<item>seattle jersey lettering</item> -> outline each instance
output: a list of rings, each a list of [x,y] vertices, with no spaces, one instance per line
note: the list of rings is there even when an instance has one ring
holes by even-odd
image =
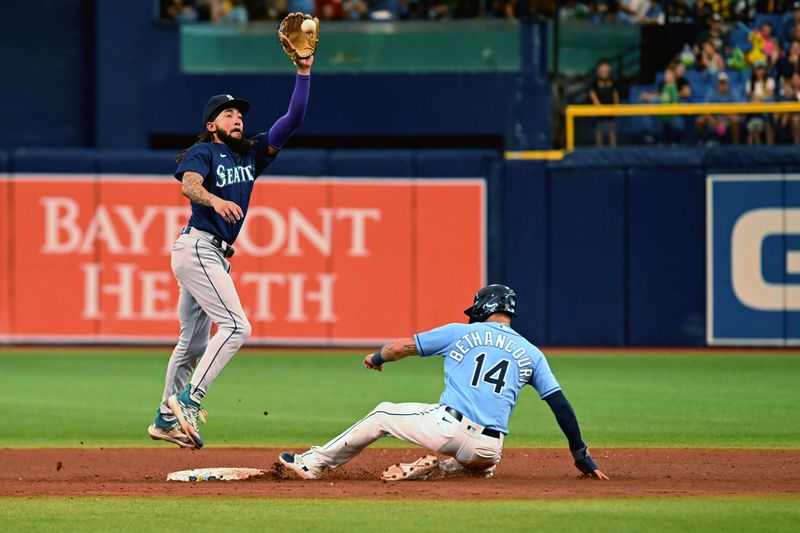
[[[255,179],[253,165],[242,166],[226,167],[225,165],[219,164],[216,169],[216,186],[221,188],[234,183],[238,183],[246,181],[254,181]]]

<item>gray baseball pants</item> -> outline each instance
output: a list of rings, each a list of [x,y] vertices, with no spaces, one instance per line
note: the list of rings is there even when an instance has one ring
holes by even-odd
[[[163,416],[169,420],[174,416],[166,403],[169,396],[181,391],[189,381],[191,398],[200,403],[214,380],[251,334],[251,326],[245,315],[237,292],[230,275],[231,264],[224,257],[221,250],[210,242],[214,235],[191,227],[190,233],[180,235],[172,248],[171,267],[179,285],[179,304],[180,336],[168,364],[164,392],[160,409]],[[209,339],[211,322],[217,323],[218,331]]]

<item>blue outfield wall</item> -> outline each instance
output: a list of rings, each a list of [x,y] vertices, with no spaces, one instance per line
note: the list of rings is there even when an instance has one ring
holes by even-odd
[[[506,161],[504,176],[504,234],[502,278],[516,288],[524,305],[516,325],[525,334],[545,345],[650,346],[698,346],[706,344],[706,175],[711,174],[787,174],[799,170],[800,152],[794,147],[741,147],[702,149],[659,149],[580,150],[557,162]],[[785,313],[787,339],[769,344],[792,344],[791,332],[797,331],[797,312]],[[792,230],[785,230],[790,234],[784,254],[792,253]]]
[[[287,57],[285,73],[221,74],[194,74],[181,71],[179,26],[155,23],[153,1],[121,2],[114,0],[61,0],[57,2],[10,2],[4,14],[9,23],[0,34],[1,49],[13,52],[4,55],[5,80],[0,93],[5,101],[15,102],[3,114],[16,127],[0,129],[0,147],[90,147],[108,149],[148,149],[153,137],[197,134],[202,131],[200,112],[211,94],[230,93],[254,102],[246,122],[248,131],[263,131],[286,112],[294,80],[294,69]],[[359,136],[404,137],[467,136],[501,140],[508,149],[546,149],[551,146],[550,121],[551,100],[546,57],[546,25],[528,22],[520,24],[520,71],[361,73],[315,73],[307,115],[299,135],[326,137]],[[325,54],[324,28],[319,54]]]
[[[484,177],[488,186],[488,281],[510,284],[519,294],[519,315],[514,326],[539,345],[588,346],[698,346],[706,344],[706,174],[772,174],[780,176],[800,170],[800,153],[794,148],[736,148],[655,150],[650,149],[580,150],[557,162],[504,160],[498,152],[487,150],[286,150],[266,172],[270,175],[401,177]],[[19,149],[0,153],[0,173],[124,173],[163,174],[167,180],[175,168],[174,153],[127,150]],[[797,254],[791,248],[800,239],[790,236],[782,254]],[[797,314],[786,313],[787,321],[794,320]],[[787,323],[789,332],[799,329]],[[458,209],[444,204],[441,209]]]

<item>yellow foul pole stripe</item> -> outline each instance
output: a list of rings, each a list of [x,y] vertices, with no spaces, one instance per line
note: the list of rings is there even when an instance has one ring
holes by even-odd
[[[566,126],[566,150],[571,152],[574,148],[574,118],[579,117],[606,117],[629,116],[666,115],[737,114],[772,113],[800,113],[800,102],[773,102],[771,103],[737,103],[733,104],[711,103],[661,104],[627,104],[595,106],[591,105],[567,105],[565,114]]]
[[[661,104],[628,104],[595,106],[591,105],[567,105],[567,114],[574,117],[607,116],[670,115],[721,114],[736,114],[800,112],[800,102],[774,102],[770,103],[739,103],[733,104],[711,103]]]
[[[508,151],[504,152],[504,158],[507,160],[549,160],[551,161],[564,159],[564,150],[546,150],[542,151],[530,150],[526,151]]]

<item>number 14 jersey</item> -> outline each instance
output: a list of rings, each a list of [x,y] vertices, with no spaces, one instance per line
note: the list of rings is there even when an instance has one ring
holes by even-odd
[[[452,407],[477,424],[508,434],[508,420],[515,406],[521,389],[526,384],[532,385],[542,399],[560,389],[543,353],[510,327],[501,323],[489,322],[485,323],[462,324],[452,323],[414,336],[418,351],[422,357],[437,355],[444,357],[445,387],[439,403]]]

